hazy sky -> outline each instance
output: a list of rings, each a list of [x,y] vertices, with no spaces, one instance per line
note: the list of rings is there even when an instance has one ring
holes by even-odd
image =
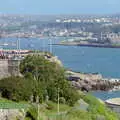
[[[16,13],[25,14],[98,14],[115,13],[120,13],[120,0],[0,0],[0,13],[7,13],[18,14]]]

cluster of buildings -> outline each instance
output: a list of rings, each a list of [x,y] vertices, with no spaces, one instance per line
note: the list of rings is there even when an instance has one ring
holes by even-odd
[[[91,40],[91,42],[97,42],[103,40],[103,42],[106,40],[108,40],[113,43],[120,43],[120,35],[119,33],[111,32],[108,31],[101,35],[101,31],[103,32],[104,27],[107,26],[112,26],[117,24],[120,25],[120,19],[119,15],[117,16],[84,16],[86,17],[80,16],[67,16],[51,17],[47,17],[43,21],[41,16],[41,20],[39,16],[30,16],[12,15],[0,15],[0,36],[1,38],[12,37],[30,38],[53,37],[79,37],[76,39],[83,40]],[[110,28],[110,31],[112,31],[112,28]],[[46,19],[49,18],[48,20]],[[103,28],[102,30],[100,29]]]
[[[103,17],[96,17],[92,18],[68,18],[60,19],[56,19],[56,22],[59,23],[71,23],[69,22],[78,23],[103,23],[116,24],[120,24],[120,19],[119,18],[115,18]]]

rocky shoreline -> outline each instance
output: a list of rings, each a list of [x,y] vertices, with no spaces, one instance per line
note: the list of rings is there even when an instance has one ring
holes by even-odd
[[[120,90],[120,79],[115,79],[111,78],[113,79],[103,78],[104,77],[100,74],[93,74],[79,73],[71,71],[66,71],[66,76],[69,81],[71,81],[72,85],[76,88],[82,91],[88,91],[86,92],[93,91],[116,91]]]

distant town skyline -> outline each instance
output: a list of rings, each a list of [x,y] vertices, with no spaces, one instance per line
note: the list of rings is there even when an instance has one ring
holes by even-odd
[[[3,0],[5,1],[1,1],[0,8],[0,13],[3,14],[107,14],[120,13],[120,0],[86,0]]]

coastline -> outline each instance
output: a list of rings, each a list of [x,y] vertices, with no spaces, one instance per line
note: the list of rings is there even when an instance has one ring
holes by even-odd
[[[105,48],[120,48],[120,45],[114,45],[110,44],[112,45],[106,44],[88,44],[74,43],[59,43],[55,44],[51,44],[53,45],[66,46],[74,46],[87,47],[92,47]]]
[[[72,85],[79,90],[90,92],[88,91],[107,91],[111,92],[116,91],[120,91],[120,79],[112,78],[108,79],[110,78],[104,78],[101,74],[83,73],[79,73],[71,71],[66,71],[67,76],[66,74],[68,80],[71,81]]]

